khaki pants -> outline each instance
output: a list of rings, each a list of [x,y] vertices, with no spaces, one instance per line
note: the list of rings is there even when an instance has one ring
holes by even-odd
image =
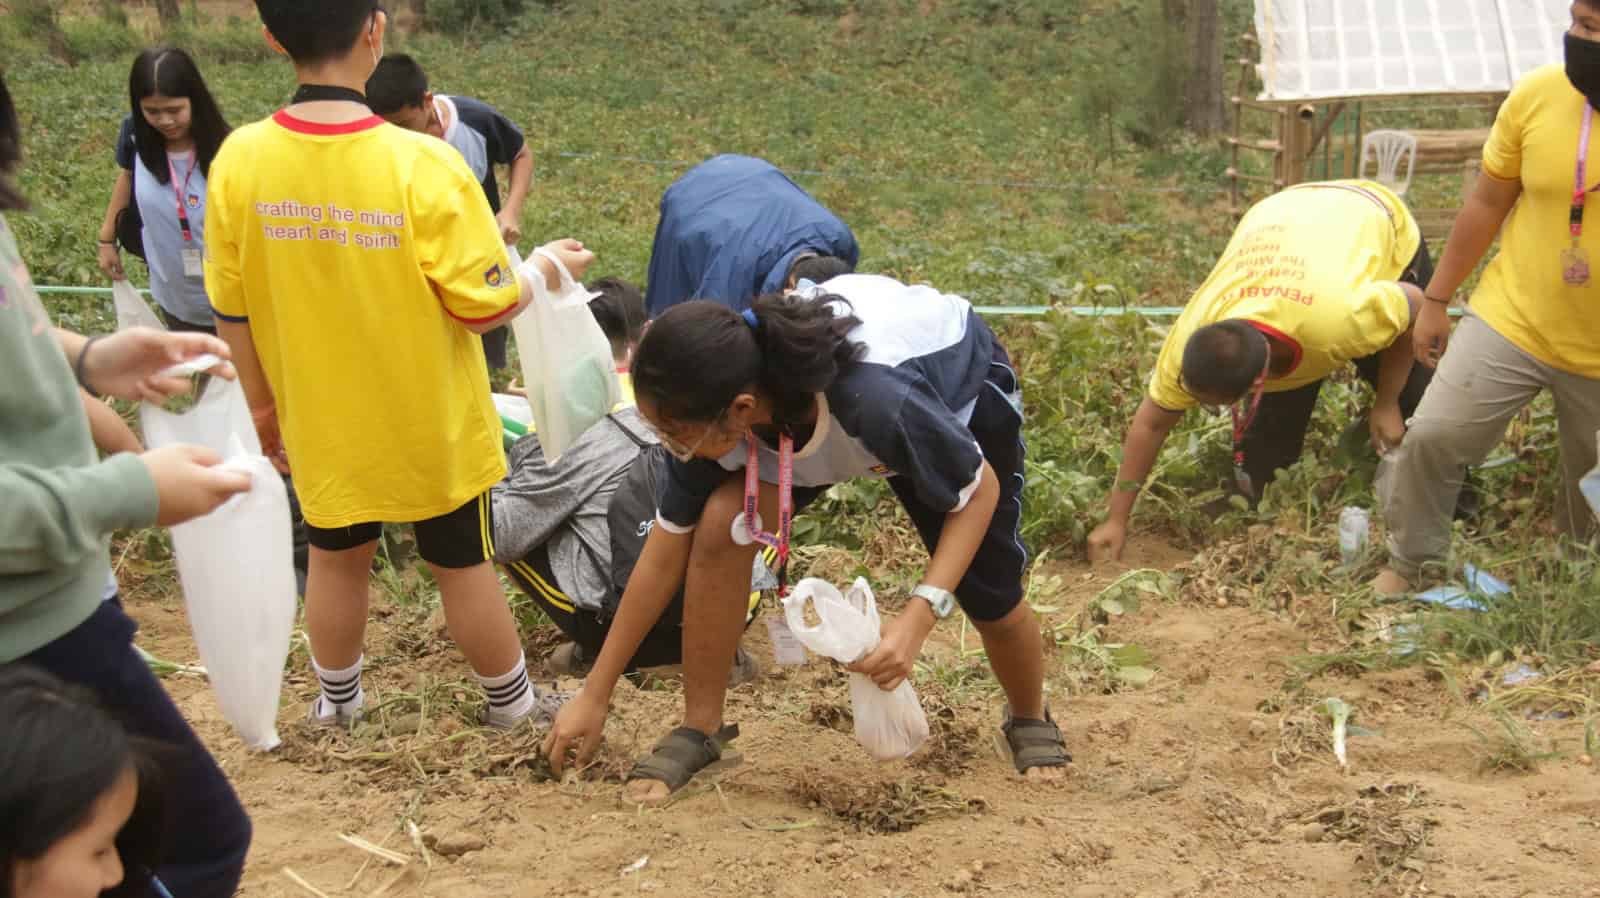
[[[1390,565],[1403,576],[1414,578],[1425,563],[1443,559],[1449,551],[1451,518],[1466,467],[1481,463],[1503,437],[1510,420],[1546,388],[1553,393],[1558,419],[1563,488],[1557,502],[1557,519],[1566,532],[1581,536],[1589,530],[1594,520],[1576,484],[1596,463],[1596,432],[1600,427],[1600,382],[1555,369],[1522,351],[1469,311],[1459,324],[1398,450],[1389,454],[1380,467],[1377,486],[1389,532]]]

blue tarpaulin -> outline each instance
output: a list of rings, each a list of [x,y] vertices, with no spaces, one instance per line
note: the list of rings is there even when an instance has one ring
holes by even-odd
[[[692,168],[664,193],[649,266],[646,294],[647,311],[653,319],[670,306],[693,299],[715,300],[742,312],[755,296],[782,290],[795,257],[806,251],[839,257],[854,266],[860,257],[857,242],[848,226],[770,163],[748,156],[720,155]]]

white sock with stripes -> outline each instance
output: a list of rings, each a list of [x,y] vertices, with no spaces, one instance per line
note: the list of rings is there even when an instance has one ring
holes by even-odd
[[[525,657],[519,655],[519,660],[511,670],[501,675],[489,677],[479,675],[478,679],[483,686],[489,703],[486,722],[490,727],[509,728],[525,717],[534,709],[536,692],[527,675]]]
[[[364,692],[361,685],[361,677],[364,660],[362,655],[351,667],[341,670],[331,670],[323,668],[313,658],[312,665],[320,684],[322,692],[318,700],[315,713],[318,718],[327,718],[335,715],[348,716],[359,710],[364,702]]]

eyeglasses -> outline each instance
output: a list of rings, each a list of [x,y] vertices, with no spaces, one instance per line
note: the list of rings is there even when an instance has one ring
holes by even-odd
[[[720,432],[726,413],[724,412],[711,422],[703,431],[700,437],[691,445],[686,445],[667,434],[658,427],[652,424],[651,428],[655,433],[662,444],[674,458],[681,462],[687,463],[695,459],[698,451],[713,435]]]

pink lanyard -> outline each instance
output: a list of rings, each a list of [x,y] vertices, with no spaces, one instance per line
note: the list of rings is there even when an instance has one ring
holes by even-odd
[[[1586,165],[1592,127],[1593,107],[1586,104],[1580,135],[1577,158],[1573,199],[1569,221],[1570,229],[1575,247],[1582,234],[1586,197],[1588,192],[1585,188],[1586,180]]]
[[[1584,189],[1584,182],[1589,181],[1589,131],[1594,125],[1595,107],[1584,103],[1584,125],[1578,135],[1578,172],[1573,180],[1573,213],[1570,220],[1574,248],[1578,243],[1578,239],[1584,235],[1584,202],[1589,196],[1589,190]]]
[[[787,568],[792,530],[793,508],[793,441],[787,434],[779,437],[778,530],[776,534],[760,530],[758,504],[760,484],[758,440],[752,433],[747,438],[747,463],[745,471],[744,520],[745,529],[753,540],[774,549],[777,554],[779,598],[788,593]]]
[[[193,238],[188,217],[185,208],[185,198],[188,193],[189,184],[193,174],[198,165],[198,157],[192,159],[181,188],[179,186],[175,167],[169,154],[167,161],[175,194],[178,220],[183,237],[186,242],[192,242]]]

